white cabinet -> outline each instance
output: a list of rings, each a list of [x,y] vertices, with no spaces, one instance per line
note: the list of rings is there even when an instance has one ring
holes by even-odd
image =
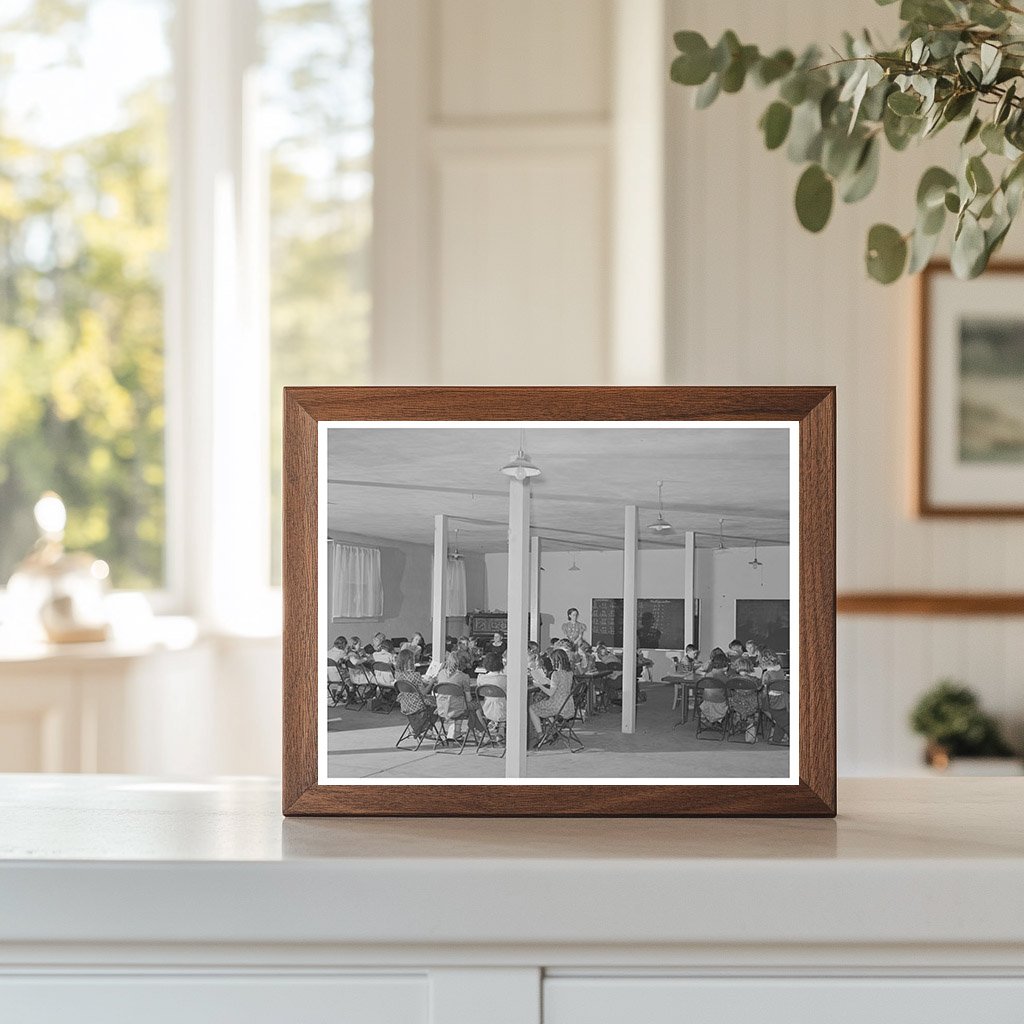
[[[837,821],[281,819],[278,785],[255,780],[77,776],[0,776],[0,1021],[171,1024],[314,1022],[373,1024],[600,1024],[751,1020],[763,1024],[963,1024],[1020,1024],[1024,1019],[1024,809],[1019,780],[974,778],[842,781]]]

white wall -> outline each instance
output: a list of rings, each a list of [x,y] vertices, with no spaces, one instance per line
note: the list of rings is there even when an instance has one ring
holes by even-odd
[[[755,124],[769,97],[756,89],[718,99],[708,111],[694,111],[688,91],[667,84],[667,265],[669,384],[833,384],[838,386],[838,569],[840,590],[1024,590],[1024,528],[1020,521],[920,521],[909,514],[913,281],[884,288],[866,279],[861,259],[867,227],[881,219],[909,227],[917,178],[927,165],[940,159],[957,132],[901,154],[884,152],[879,192],[853,208],[838,204],[831,225],[818,237],[805,233],[795,221],[791,194],[800,171],[780,153],[765,152]],[[921,744],[906,727],[907,712],[919,693],[945,674],[966,680],[1018,732],[1024,720],[1024,622],[1018,619],[839,618],[839,768],[843,774],[898,774],[916,767]],[[733,28],[743,41],[770,47],[837,40],[841,29],[885,25],[878,38],[893,38],[894,8],[878,8],[864,0],[779,0],[771,4],[737,0],[669,0],[669,30],[693,28],[717,39],[723,28]],[[1022,255],[1024,240],[1018,224],[1008,239],[1006,255]]]
[[[736,548],[714,557],[709,549],[698,551],[698,595],[701,599],[702,649],[707,653],[715,646],[726,646],[735,634],[735,600],[745,598],[788,598],[788,548],[778,547],[758,550],[758,556],[765,564],[763,571],[755,571],[747,564],[753,556],[752,549]],[[622,552],[612,551],[582,551],[574,557],[580,572],[569,572],[574,556],[566,551],[542,551],[541,595],[542,640],[559,635],[568,607],[579,607],[581,619],[590,625],[592,598],[622,596]],[[680,598],[684,596],[685,555],[682,548],[641,546],[638,555],[638,596],[644,598]],[[506,610],[507,598],[507,554],[495,553],[485,555],[488,610]],[[654,677],[659,677],[670,670],[671,664],[666,653],[655,654]]]
[[[736,635],[735,601],[742,599],[786,599],[790,598],[789,573],[790,548],[786,547],[758,547],[757,558],[765,564],[759,570],[748,565],[754,556],[753,548],[731,548],[718,554],[708,549],[698,549],[696,594],[701,600],[700,611],[701,649],[705,655],[715,646],[725,648]]]

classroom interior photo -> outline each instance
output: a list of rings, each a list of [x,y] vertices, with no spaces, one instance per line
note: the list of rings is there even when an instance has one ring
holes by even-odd
[[[464,425],[383,424],[328,427],[325,477],[321,482],[322,576],[321,781],[416,779],[458,780],[541,778],[649,780],[791,779],[790,667],[798,617],[791,613],[791,428],[786,424],[487,424]],[[796,733],[797,673],[793,667],[792,730]]]

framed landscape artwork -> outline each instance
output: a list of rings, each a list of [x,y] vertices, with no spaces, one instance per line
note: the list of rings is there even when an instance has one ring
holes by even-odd
[[[934,263],[923,272],[920,283],[917,479],[916,507],[920,516],[1024,516],[1024,264],[992,263],[981,278],[960,282],[945,263]]]
[[[835,390],[799,388],[288,388],[284,404],[284,813],[293,815],[835,815]]]

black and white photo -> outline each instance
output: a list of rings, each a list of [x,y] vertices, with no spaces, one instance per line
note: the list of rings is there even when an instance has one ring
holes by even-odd
[[[795,783],[798,727],[797,424],[784,422],[391,422],[319,423],[319,780],[321,784],[614,782],[656,784]]]

